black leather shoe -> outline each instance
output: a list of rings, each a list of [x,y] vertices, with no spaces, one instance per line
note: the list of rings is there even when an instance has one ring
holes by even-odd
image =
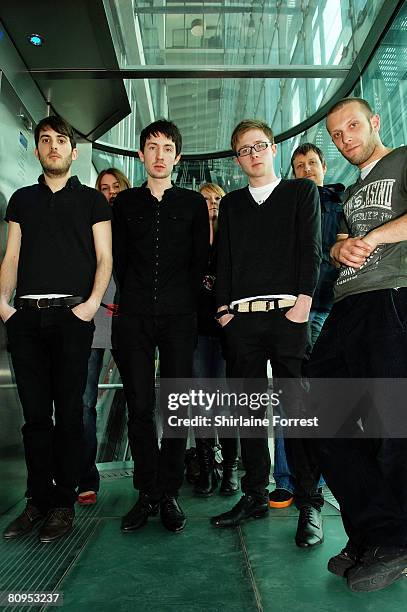
[[[75,513],[73,508],[67,507],[61,507],[50,510],[44,523],[40,531],[40,542],[47,543],[56,540],[66,535],[72,530]]]
[[[193,489],[194,496],[201,497],[208,497],[212,496],[217,487],[218,483],[218,479],[214,469],[213,467],[208,471],[201,469],[199,478]]]
[[[186,518],[184,513],[178,503],[177,499],[174,497],[165,495],[160,502],[160,508],[161,522],[167,530],[178,533],[184,529],[186,522]]]
[[[219,493],[224,496],[232,496],[236,494],[239,490],[239,486],[237,470],[237,460],[232,462],[223,462],[223,474],[220,488]]]
[[[200,473],[200,469],[197,452],[195,448],[191,448],[186,450],[185,457],[185,474],[187,482],[194,485],[198,481]]]
[[[327,567],[328,571],[336,575],[341,577],[345,577],[348,571],[356,565],[358,561],[359,555],[358,550],[349,540],[347,544],[341,551],[341,552],[334,556],[329,559]]]
[[[356,566],[347,572],[347,582],[350,589],[355,592],[368,592],[383,589],[407,574],[407,548],[387,547],[378,546],[367,549]]]
[[[196,448],[199,465],[199,477],[193,489],[193,494],[198,497],[211,497],[218,486],[218,481],[217,474],[215,470],[215,458],[214,445],[215,441],[212,439],[202,439],[198,438],[196,441]]]
[[[267,516],[269,510],[268,499],[260,500],[256,499],[249,495],[243,495],[237,504],[229,511],[214,517],[210,519],[211,524],[217,527],[236,527],[245,521],[250,518],[263,518]]]
[[[35,524],[42,519],[45,518],[45,514],[41,512],[38,508],[28,503],[26,507],[22,513],[7,526],[3,533],[3,537],[6,539],[13,539],[31,532]]]
[[[311,506],[305,506],[300,509],[300,512],[295,540],[297,546],[304,548],[307,547],[311,547],[322,543],[324,539],[322,525],[322,516],[320,511]]]
[[[121,525],[121,530],[124,532],[132,532],[144,526],[147,522],[149,516],[157,516],[159,509],[159,503],[152,500],[148,494],[144,493],[140,493],[138,500],[128,513],[122,518]]]

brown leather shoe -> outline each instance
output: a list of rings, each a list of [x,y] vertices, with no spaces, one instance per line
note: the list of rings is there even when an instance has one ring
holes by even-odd
[[[53,508],[48,514],[45,522],[40,531],[40,541],[44,543],[51,542],[64,536],[72,530],[75,513],[73,508],[68,507],[66,508]]]
[[[46,517],[45,514],[41,512],[38,508],[28,502],[27,505],[23,512],[7,526],[3,533],[3,537],[6,539],[13,539],[31,532],[35,523]]]

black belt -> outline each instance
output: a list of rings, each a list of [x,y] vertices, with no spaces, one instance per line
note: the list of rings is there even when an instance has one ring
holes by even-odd
[[[42,298],[15,298],[14,303],[15,308],[35,308],[42,309],[52,307],[69,307],[77,305],[85,301],[84,297],[78,296],[66,296],[68,297]]]

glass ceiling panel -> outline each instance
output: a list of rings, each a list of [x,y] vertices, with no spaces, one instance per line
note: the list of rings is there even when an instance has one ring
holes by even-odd
[[[364,97],[381,117],[381,126],[380,131],[382,142],[389,147],[397,147],[407,145],[407,1],[401,8],[388,31],[362,75],[360,80],[350,95],[358,97]],[[281,163],[280,169],[282,176],[291,177],[290,159],[293,151],[300,143],[312,142],[318,145],[325,154],[328,170],[326,177],[326,182],[341,182],[347,185],[352,184],[358,175],[358,170],[350,164],[339,154],[326,129],[324,119],[304,133],[286,141],[280,145]]]
[[[399,11],[387,33],[374,54],[351,95],[365,97],[381,116],[381,137],[386,146],[396,147],[407,143],[407,1]],[[324,119],[304,132],[279,144],[275,164],[276,170],[282,177],[291,178],[290,160],[293,150],[302,142],[313,142],[321,148],[327,161],[328,171],[325,179],[325,183],[342,182],[346,185],[352,184],[357,176],[357,170],[342,157],[332,142],[326,129]],[[220,184],[227,192],[247,184],[247,177],[243,175],[233,158],[196,161],[181,161],[174,176],[178,183],[189,188],[195,188],[204,181],[210,181]],[[134,185],[140,184],[145,178],[144,167],[137,159],[126,157],[122,158],[94,150],[94,161],[98,171],[113,165],[125,170]],[[134,128],[126,131],[124,121],[114,128],[116,141],[123,133],[130,134],[129,139],[134,138]],[[129,143],[129,148],[137,148],[137,144],[134,140]],[[188,134],[183,135],[188,146]],[[277,108],[273,103],[272,108]]]
[[[245,117],[261,118],[269,122],[277,135],[307,118],[334,95],[343,80],[331,74],[304,78],[298,69],[340,67],[348,69],[352,64],[385,0],[288,0],[284,1],[230,0],[181,1],[177,0],[104,0],[120,67],[124,69],[154,66],[193,69],[209,69],[215,66],[221,72],[214,78],[176,78],[128,79],[127,87],[133,110],[132,126],[139,132],[141,127],[160,117],[169,117],[179,125],[185,144],[183,153],[210,153],[229,149],[230,135],[235,124]],[[256,77],[256,70],[263,67],[270,68],[287,67],[287,73],[274,78]],[[248,78],[224,78],[221,70],[240,65],[248,72]],[[118,139],[120,130],[114,129],[100,140],[119,146],[127,146]],[[297,70],[295,77],[289,73],[292,66]]]

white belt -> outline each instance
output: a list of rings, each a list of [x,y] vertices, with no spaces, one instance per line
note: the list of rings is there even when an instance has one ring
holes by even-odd
[[[267,312],[274,309],[278,309],[288,307],[292,307],[296,303],[296,299],[277,299],[265,300],[257,300],[246,302],[239,303],[234,306],[233,310],[237,312]]]

